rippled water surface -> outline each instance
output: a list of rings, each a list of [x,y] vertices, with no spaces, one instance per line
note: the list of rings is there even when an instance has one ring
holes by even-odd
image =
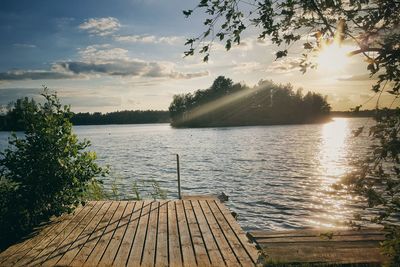
[[[361,126],[370,125],[372,120],[356,118],[349,119],[337,118],[330,123],[313,125],[267,126],[221,128],[185,129],[173,129],[167,124],[135,125],[78,126],[74,129],[80,138],[86,138],[92,140],[92,150],[97,152],[100,163],[110,165],[112,178],[105,179],[105,186],[110,187],[113,182],[117,185],[121,194],[127,199],[135,194],[132,185],[136,180],[143,196],[148,196],[152,190],[151,181],[156,180],[170,198],[177,196],[176,168],[175,154],[179,153],[181,161],[182,190],[184,194],[217,194],[224,191],[229,197],[228,206],[239,214],[239,222],[246,229],[284,229],[326,226],[338,226],[351,217],[357,206],[349,196],[332,194],[331,184],[337,181],[340,176],[353,168],[349,161],[365,156],[370,143],[367,135],[356,138],[352,138],[351,131]],[[7,132],[0,134],[0,148],[5,148]]]

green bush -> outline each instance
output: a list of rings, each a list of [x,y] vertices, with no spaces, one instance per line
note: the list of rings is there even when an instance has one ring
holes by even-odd
[[[103,175],[107,172],[95,163],[96,154],[87,150],[91,143],[87,140],[79,141],[77,137],[72,131],[72,125],[70,121],[72,114],[69,106],[62,106],[55,93],[50,93],[46,87],[42,95],[45,99],[44,104],[29,105],[29,109],[24,110],[24,120],[25,129],[23,138],[13,133],[8,141],[9,145],[0,155],[0,239],[3,246],[19,237],[44,220],[49,219],[53,214],[57,216],[65,212],[70,212],[78,205],[85,202],[89,188],[97,181],[96,177]]]

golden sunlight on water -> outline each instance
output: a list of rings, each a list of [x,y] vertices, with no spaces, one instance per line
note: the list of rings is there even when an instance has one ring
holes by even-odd
[[[323,125],[321,130],[320,151],[318,155],[320,179],[320,188],[313,193],[314,203],[318,203],[315,208],[321,211],[309,222],[320,227],[337,227],[343,225],[346,219],[352,211],[346,204],[350,199],[346,196],[342,196],[335,194],[332,185],[337,182],[349,169],[346,159],[348,151],[348,145],[350,133],[350,129],[348,125],[348,119],[344,118],[334,118],[332,122]]]
[[[328,174],[332,179],[325,177],[329,180],[326,182],[336,182],[339,177],[344,174],[345,170],[344,165],[341,161],[344,157],[343,153],[346,153],[346,140],[348,136],[349,132],[348,123],[348,119],[344,118],[335,118],[332,122],[325,124],[322,129],[322,135],[320,155],[322,173]]]

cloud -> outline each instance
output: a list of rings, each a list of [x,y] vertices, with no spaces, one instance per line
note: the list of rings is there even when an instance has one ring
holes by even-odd
[[[87,31],[89,34],[93,35],[104,36],[109,35],[117,31],[121,26],[118,19],[117,19],[113,17],[107,17],[103,18],[91,18],[87,20],[83,23],[79,25],[79,29]]]
[[[111,45],[107,44],[102,44],[104,45],[92,45],[87,47],[83,49],[79,49],[78,52],[80,56],[83,61],[96,62],[105,62],[113,60],[125,60],[129,59],[128,50],[121,48],[112,48]]]
[[[282,73],[286,73],[290,72],[294,70],[298,70],[300,66],[301,58],[293,57],[287,57],[282,59],[274,61],[267,69],[267,72]]]
[[[0,81],[37,80],[60,79],[77,79],[86,78],[94,75],[117,76],[128,78],[138,77],[159,78],[182,79],[190,79],[210,75],[207,71],[188,73],[183,73],[175,70],[175,64],[170,62],[156,61],[146,61],[129,57],[128,50],[120,48],[114,48],[107,44],[103,45],[93,45],[79,50],[80,60],[70,61],[59,61],[52,64],[50,70],[17,70],[6,72],[0,72]]]
[[[111,76],[136,77],[162,78],[181,79],[188,79],[207,76],[209,72],[182,73],[173,70],[169,63],[149,62],[138,60],[113,60],[115,61],[104,63],[92,63],[76,61],[62,62],[57,63],[54,67],[61,70],[61,72],[70,73],[77,75],[103,74]]]
[[[16,71],[12,71],[4,72],[0,73],[0,81],[8,81],[29,80],[42,80],[61,79],[65,79],[74,78],[74,75],[67,73],[66,73],[55,71],[49,70],[51,71],[41,70],[14,70]]]
[[[162,43],[171,45],[180,43],[183,44],[185,39],[184,37],[178,36],[161,36],[161,37],[153,35],[121,35],[117,36],[114,36],[115,41],[131,43],[145,43],[158,44]]]
[[[250,61],[248,62],[243,62],[239,63],[233,62],[234,63],[233,68],[236,73],[251,73],[265,68],[267,68],[260,63],[255,61]]]
[[[55,68],[60,69],[61,72],[72,73],[76,75],[83,74],[105,74],[113,76],[145,76],[154,77],[150,73],[159,72],[159,67],[157,63],[150,63],[143,61],[138,61],[134,60],[128,61],[118,60],[120,61],[116,61],[104,63],[99,63],[76,61],[71,61],[59,62],[54,65]]]
[[[189,79],[201,77],[208,76],[209,74],[209,72],[207,71],[200,71],[202,72],[187,73],[175,72],[171,72],[169,76],[170,78],[177,79]]]
[[[239,44],[235,43],[232,46],[231,50],[235,50],[250,51],[254,49],[256,48],[254,47],[264,47],[264,48],[271,45],[271,41],[263,39],[260,39],[256,36],[251,36],[242,39]],[[212,50],[217,51],[226,51],[225,45],[225,41],[222,41],[218,42],[214,42],[212,45]],[[202,42],[198,44],[200,48],[201,47],[208,44],[207,42]]]
[[[12,45],[15,47],[24,48],[36,48],[37,46],[33,44],[17,43]]]
[[[253,49],[253,45],[254,41],[252,40],[244,40],[242,41],[241,41],[239,45],[235,45],[234,48],[234,49],[245,50],[243,51],[248,51]]]

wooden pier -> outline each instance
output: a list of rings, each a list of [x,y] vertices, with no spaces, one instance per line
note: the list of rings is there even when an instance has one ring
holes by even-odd
[[[249,238],[257,244],[258,248],[262,250],[264,255],[264,262],[268,263],[287,264],[313,264],[326,266],[346,264],[351,266],[359,264],[363,266],[379,266],[387,260],[380,252],[380,242],[384,240],[384,234],[381,229],[346,230],[334,230],[327,229],[323,230],[305,230],[283,231],[253,231],[248,234]]]
[[[214,198],[187,198],[183,200],[153,201],[149,200],[139,201],[106,201],[90,202],[83,207],[79,208],[72,214],[62,216],[40,229],[36,235],[10,247],[0,254],[0,266],[35,266],[39,265],[48,266],[254,266],[258,259],[258,252],[254,245],[250,244],[245,234],[226,207]]]
[[[217,198],[206,196],[192,196],[177,200],[154,201],[150,200],[138,201],[92,201],[83,207],[79,207],[73,214],[66,214],[39,228],[34,235],[0,253],[0,266],[173,266],[248,266],[276,264],[282,266],[290,264],[364,264],[380,265],[386,260],[380,253],[379,243],[384,240],[384,235],[380,229],[365,229],[361,231],[335,230],[253,231],[246,235],[227,208]]]

